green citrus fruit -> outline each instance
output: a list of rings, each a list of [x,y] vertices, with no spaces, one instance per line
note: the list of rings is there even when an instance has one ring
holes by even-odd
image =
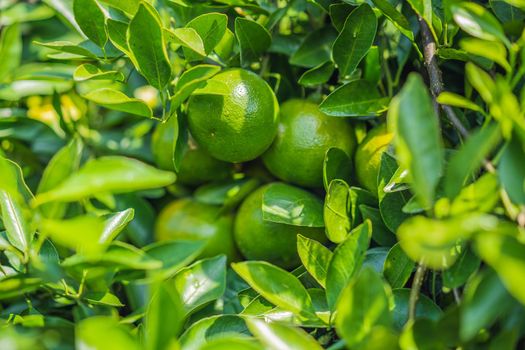
[[[263,220],[262,205],[263,199],[263,195],[268,186],[263,186],[258,189],[249,195],[241,205],[236,216],[234,226],[234,238],[240,251],[245,258],[251,260],[264,260],[287,269],[295,268],[300,263],[296,245],[298,233],[321,242],[326,242],[326,236],[323,228],[301,227],[272,222]]]
[[[356,144],[355,134],[353,128],[345,119],[328,116],[321,112],[316,104],[310,101],[294,99],[286,102],[281,106],[279,127],[277,135],[273,143],[263,157],[264,162],[270,172],[284,181],[307,187],[322,187],[323,163],[326,151],[333,147],[339,148],[352,157]]]
[[[232,164],[213,158],[200,147],[196,143],[190,136],[188,144],[188,148],[184,154],[180,165],[180,169],[177,175],[177,182],[189,186],[197,186],[207,182],[226,179],[232,174],[233,170]]]
[[[220,207],[201,203],[191,199],[186,198],[176,200],[164,207],[157,219],[155,227],[155,236],[157,240],[170,240],[174,239],[191,240],[203,240],[207,241],[205,248],[199,258],[215,256],[219,254],[226,254],[230,261],[236,259],[237,253],[232,233],[233,225],[233,215],[229,214],[225,215],[219,215]]]
[[[254,159],[263,153],[271,144],[277,131],[279,106],[275,95],[266,82],[255,73],[241,69],[228,69],[217,74],[210,80],[226,86],[229,91],[229,95],[195,95],[190,98],[188,106],[188,120],[191,133],[199,145],[212,156],[218,159],[230,162],[242,162]]]
[[[355,172],[358,182],[366,189],[377,195],[378,187],[377,180],[382,154],[387,150],[388,146],[392,140],[393,134],[388,132],[385,124],[381,124],[371,130],[359,145],[358,145],[355,156]]]

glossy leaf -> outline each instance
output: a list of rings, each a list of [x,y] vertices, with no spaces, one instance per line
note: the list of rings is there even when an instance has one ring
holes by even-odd
[[[334,60],[338,67],[342,77],[350,75],[357,67],[360,61],[363,59],[373,43],[376,34],[377,26],[377,19],[371,7],[367,4],[363,4],[355,10],[349,15],[341,32],[334,43],[332,51]]]
[[[3,29],[0,38],[0,57],[3,57],[0,61],[0,82],[3,82],[7,76],[11,75],[13,70],[20,66],[22,54],[22,45],[20,25],[17,22]]]
[[[186,268],[181,270],[174,278],[174,285],[182,300],[184,309],[189,313],[199,306],[219,298],[225,292],[226,276],[226,257],[222,255],[214,258],[206,259],[201,260]]]
[[[353,170],[352,165],[352,159],[342,150],[338,148],[331,148],[326,151],[324,160],[323,165],[323,185],[327,191],[332,180],[338,179],[349,182]]]
[[[132,336],[130,330],[123,325],[119,324],[117,320],[109,316],[97,316],[95,317],[87,318],[78,323],[76,327],[76,334],[75,341],[77,348],[91,348],[99,350],[140,350],[139,341]],[[105,337],[101,337],[100,334],[105,334]],[[111,342],[107,340],[111,338]]]
[[[177,143],[179,135],[179,127],[177,115],[172,115],[167,121],[161,122],[158,124],[153,134],[151,145],[153,155],[156,165],[161,169],[171,171],[176,171],[175,158]]]
[[[209,54],[219,43],[223,37],[226,31],[228,22],[228,18],[226,15],[219,13],[207,13],[196,17],[189,22],[186,27],[194,29],[202,39],[204,47],[205,54]]]
[[[81,65],[77,67],[74,73],[73,78],[78,82],[89,80],[103,80],[124,81],[125,77],[121,72],[117,71],[109,71],[103,70],[91,64],[87,63]]]
[[[263,204],[262,208],[263,214],[263,219],[269,221],[297,226],[316,227],[324,227],[323,216],[323,205],[321,199],[307,191],[284,183],[276,183],[269,186],[263,194]]]
[[[371,223],[367,221],[350,232],[347,238],[334,250],[332,258],[328,267],[326,281],[327,299],[330,309],[334,310],[337,302],[340,298],[342,291],[352,278],[352,277],[358,273],[364,260],[365,254],[370,242],[371,230]]]
[[[510,294],[525,305],[525,292],[522,287],[522,282],[524,277],[525,254],[525,245],[509,234],[515,232],[515,227],[500,227],[500,233],[496,230],[485,232],[476,236],[475,243],[476,251],[483,261],[494,269]]]
[[[78,170],[80,163],[83,149],[83,145],[79,138],[74,138],[70,143],[63,148],[52,158],[44,171],[37,190],[37,194],[48,191],[57,186],[72,173]],[[67,204],[58,202],[43,204],[40,209],[46,217],[54,219],[59,219],[64,216],[67,208]]]
[[[367,117],[376,116],[387,110],[388,106],[388,98],[382,97],[381,96],[374,85],[368,81],[364,80],[355,80],[340,87],[330,94],[320,105],[320,110],[328,115],[338,117]]]
[[[174,173],[159,170],[134,159],[118,156],[107,156],[101,158],[89,160],[78,172],[73,174],[51,190],[38,194],[35,199],[34,203],[40,205],[52,201],[74,201],[101,193],[122,193],[145,189],[167,186],[175,181],[175,177]]]
[[[443,285],[448,288],[457,288],[465,284],[472,274],[474,274],[480,266],[480,260],[468,247],[462,251],[460,256],[456,262],[448,269],[443,272]]]
[[[434,269],[445,269],[453,265],[459,257],[459,253],[455,246],[460,243],[462,239],[467,239],[473,234],[479,231],[489,229],[497,226],[498,222],[496,218],[488,215],[472,213],[467,215],[444,220],[437,220],[431,219],[421,216],[416,216],[406,220],[398,229],[397,234],[401,246],[407,255],[414,261],[422,261],[428,266]]]
[[[385,279],[386,279],[392,288],[401,288],[405,286],[413,272],[415,266],[415,262],[408,257],[402,249],[399,243],[397,243],[389,251],[384,264],[383,274]]]
[[[317,241],[308,238],[298,234],[297,243],[297,250],[302,263],[306,269],[322,287],[326,287],[326,279],[328,267],[333,255],[330,250]]]
[[[414,39],[414,35],[410,27],[410,24],[405,16],[396,9],[389,1],[385,0],[372,0],[373,4],[380,10],[382,14],[390,20],[400,31],[404,35],[408,38],[413,41]]]
[[[149,118],[153,118],[153,113],[150,107],[143,101],[135,98],[131,98],[119,91],[108,88],[102,88],[88,92],[83,97],[109,109],[120,111]]]
[[[259,339],[266,349],[277,350],[310,349],[315,350],[319,350],[323,349],[315,339],[303,330],[298,328],[287,326],[286,325],[272,322],[268,323],[263,320],[259,320],[254,318],[247,321],[248,326],[251,332]]]
[[[392,315],[394,326],[399,330],[401,330],[408,320],[408,311],[410,295],[410,288],[393,289],[394,309]],[[415,310],[416,317],[419,319],[424,319],[436,321],[440,319],[442,312],[440,308],[429,298],[423,294],[420,294]]]
[[[161,21],[159,15],[152,5],[145,2],[141,2],[135,15],[129,25],[127,38],[130,50],[134,57],[138,65],[138,69],[144,76],[152,86],[161,89],[167,85],[171,78],[171,67],[169,63],[165,46]]]
[[[482,163],[501,141],[501,136],[499,128],[495,125],[492,125],[480,130],[471,136],[457,153],[452,156],[447,167],[445,174],[445,190],[449,198],[453,198],[458,194],[468,178],[478,171]]]
[[[268,301],[285,310],[288,310],[299,316],[309,319],[316,319],[315,312],[310,295],[307,292],[305,288],[295,276],[288,272],[280,268],[263,261],[246,261],[232,264],[233,270],[239,275],[255,290]]]
[[[315,86],[325,83],[329,80],[333,73],[335,68],[333,62],[328,61],[308,70],[299,78],[298,83],[306,87]]]
[[[152,295],[147,308],[145,316],[145,331],[146,349],[166,349],[175,342],[178,334],[182,328],[184,320],[185,311],[181,298],[176,290],[168,280],[160,283],[153,289]]]
[[[191,68],[184,72],[178,80],[176,86],[176,91],[174,95],[171,100],[172,109],[178,108],[191,94],[196,89],[204,86],[207,80],[214,76],[214,75],[220,71],[220,67],[209,65],[198,65]]]
[[[108,40],[108,37],[105,26],[105,16],[103,11],[96,0],[73,0],[73,10],[76,21],[84,34],[92,41],[100,47],[103,48]]]
[[[179,339],[181,345],[184,349],[191,350],[198,350],[203,348],[208,343],[225,339],[235,336],[239,338],[247,338],[249,335],[249,331],[243,318],[236,315],[216,315],[202,319],[194,323],[183,333]]]
[[[246,67],[250,62],[257,61],[264,51],[268,49],[271,43],[271,35],[265,28],[256,22],[244,18],[238,17],[235,21],[235,34],[239,42],[241,59],[241,64]]]
[[[367,338],[370,334],[374,326],[390,326],[392,322],[390,311],[390,291],[381,278],[379,274],[370,268],[366,268],[350,284],[346,285],[337,304],[337,312],[335,323],[337,332],[345,341],[347,345],[351,347],[355,346]]]
[[[195,29],[191,28],[177,28],[172,30],[166,30],[165,32],[167,35],[169,40],[178,45],[180,45],[190,50],[198,55],[197,57],[202,57],[206,55],[203,41]],[[189,60],[192,56],[190,54]]]
[[[344,241],[351,229],[352,221],[350,214],[350,208],[351,204],[350,199],[350,194],[348,185],[343,181],[335,179],[331,182],[325,199],[324,210],[324,217],[327,236],[332,242],[337,243]]]
[[[395,133],[394,140],[398,158],[401,166],[409,171],[411,180],[411,187],[415,193],[420,204],[424,207],[430,207],[435,199],[435,193],[438,181],[443,171],[443,147],[437,117],[434,111],[431,99],[426,86],[420,76],[413,73],[409,77],[407,82],[399,94],[391,102],[388,115],[389,130]]]
[[[396,160],[386,152],[381,155],[381,163],[379,168],[378,181],[378,187],[379,207],[381,215],[386,226],[393,232],[396,232],[399,225],[409,216],[401,210],[411,197],[406,191],[386,192],[385,188],[398,169],[398,165]]]
[[[462,2],[453,5],[451,9],[454,19],[459,26],[470,35],[486,40],[499,40],[505,44],[509,44],[508,40],[505,36],[501,25],[495,17],[481,5],[471,2]]]

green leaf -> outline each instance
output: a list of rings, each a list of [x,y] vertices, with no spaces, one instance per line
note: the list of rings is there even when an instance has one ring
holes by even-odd
[[[298,235],[297,244],[297,250],[300,258],[303,265],[310,274],[322,287],[326,287],[326,279],[328,267],[333,255],[331,251],[316,240],[310,239],[301,235]]]
[[[386,227],[381,216],[379,209],[366,205],[358,205],[363,220],[370,220],[372,224],[372,238],[378,245],[383,246],[390,247],[396,243],[396,238],[394,234]]]
[[[335,310],[335,306],[338,301],[343,290],[362,266],[364,260],[365,254],[370,242],[371,230],[371,222],[367,221],[353,230],[346,239],[335,249],[327,271],[326,283],[327,297],[328,304],[331,310]]]
[[[99,5],[96,0],[73,0],[73,10],[76,21],[84,34],[92,41],[100,47],[103,48],[108,40],[108,36],[105,25],[105,15],[102,9]]]
[[[125,210],[115,213],[106,218],[103,231],[98,241],[103,244],[112,242],[126,227],[134,218],[134,209],[130,208]]]
[[[141,2],[135,15],[129,25],[127,39],[130,50],[135,60],[138,64],[137,68],[142,75],[148,80],[149,84],[161,90],[168,84],[171,79],[171,68],[164,43],[163,33],[161,21],[159,15],[152,5],[145,2]]]
[[[414,35],[411,29],[410,24],[405,16],[396,9],[389,1],[385,0],[372,0],[375,6],[380,10],[382,14],[390,20],[400,31],[404,35],[412,41],[414,41]]]
[[[479,105],[464,97],[460,95],[450,92],[445,91],[440,94],[436,99],[438,103],[455,107],[468,109],[479,112],[483,112],[483,109]]]
[[[322,350],[323,348],[313,337],[300,328],[293,327],[273,322],[268,323],[268,322],[254,318],[252,319],[247,319],[247,324],[250,330],[261,342],[267,350],[301,349],[318,350]]]
[[[88,63],[78,66],[73,75],[74,80],[78,82],[89,80],[106,80],[119,81],[123,82],[125,79],[124,75],[118,71],[109,71],[103,70],[91,64]]]
[[[144,101],[134,98],[129,97],[120,91],[108,88],[101,88],[89,92],[83,96],[84,98],[107,108],[148,118],[153,118],[153,113],[151,109]]]
[[[157,166],[161,169],[171,171],[176,171],[175,159],[177,142],[179,137],[179,130],[178,117],[176,114],[171,116],[168,120],[163,122],[159,122],[152,136],[151,146],[153,157]]]
[[[321,64],[315,67],[308,70],[299,78],[298,83],[302,85],[307,87],[311,87],[323,84],[329,80],[332,75],[335,68],[333,62],[329,61]]]
[[[392,315],[394,325],[398,330],[402,330],[404,325],[408,322],[408,313],[410,294],[411,290],[407,288],[393,290],[394,303],[395,305]],[[429,298],[423,294],[420,294],[416,306],[415,314],[416,318],[437,321],[442,317],[442,310]]]
[[[322,200],[308,191],[283,183],[275,183],[268,186],[263,196],[263,204],[262,208],[264,220],[274,222],[297,226],[316,227],[324,227],[323,214],[323,204]]]
[[[211,13],[207,13],[196,17],[186,24],[186,27],[194,29],[202,39],[205,53],[206,55],[210,54],[219,43],[223,37],[227,29],[228,17],[224,14],[213,12]]]
[[[391,155],[386,152],[384,152],[381,157],[381,162],[378,177],[378,187],[379,207],[381,215],[386,226],[393,232],[396,232],[399,225],[409,216],[401,210],[411,197],[406,191],[386,192],[385,188],[398,169],[398,165],[395,159]]]
[[[343,290],[337,306],[337,312],[335,322],[337,333],[344,339],[347,346],[352,348],[366,339],[373,330],[373,326],[382,326],[389,327],[392,322],[390,311],[390,290],[382,280],[379,274],[370,268],[366,268],[348,285],[342,286]]]
[[[402,249],[399,243],[396,243],[389,251],[384,264],[383,273],[384,277],[389,284],[393,288],[401,288],[405,286],[413,272],[415,266],[415,262],[410,259],[405,253]]]
[[[204,304],[219,298],[224,294],[226,286],[226,256],[221,255],[216,257],[207,259],[200,260],[192,265],[178,272],[173,281],[176,289],[182,299],[184,309],[189,313]]]
[[[502,43],[493,41],[487,41],[474,38],[466,38],[460,41],[460,45],[461,49],[471,54],[486,58],[487,59],[497,63],[502,67],[509,73],[512,69],[506,58],[507,54],[506,48]]]
[[[246,261],[232,264],[233,270],[240,276],[255,290],[264,298],[273,304],[285,310],[288,310],[301,317],[308,319],[317,319],[310,295],[297,277],[286,271],[278,267],[263,261]]]
[[[510,294],[523,304],[525,304],[525,291],[522,287],[522,282],[525,277],[525,245],[516,238],[509,234],[517,232],[516,227],[511,226],[507,229],[501,227],[497,230],[483,232],[475,237],[475,245],[476,251],[483,261],[494,269]]]
[[[478,171],[483,162],[501,141],[501,135],[500,130],[496,123],[486,127],[472,134],[458,152],[452,156],[447,167],[444,180],[445,191],[449,199],[454,197],[460,192],[466,181]]]
[[[90,256],[97,256],[107,248],[108,243],[102,243],[101,239],[105,228],[104,219],[92,216],[86,215],[64,220],[44,219],[39,223],[39,228],[42,233],[50,237],[57,244],[74,250],[83,255]],[[82,233],[81,235],[71,233]]]
[[[443,285],[448,288],[452,289],[454,288],[458,288],[465,284],[472,274],[476,272],[480,266],[480,260],[468,247],[462,251],[460,256],[457,260],[452,267],[444,271],[442,276],[443,278]]]
[[[465,289],[463,301],[461,305],[461,311],[459,334],[462,340],[468,341],[477,336],[480,331],[484,328],[489,328],[498,318],[507,314],[515,303],[494,271],[488,269],[480,274],[478,274],[470,281]]]
[[[195,322],[183,333],[179,339],[182,348],[189,350],[198,350],[203,349],[206,344],[223,339],[230,340],[233,336],[241,338],[248,338],[249,331],[243,318],[236,315],[215,315],[210,317],[204,318]]]
[[[220,67],[211,65],[206,65],[198,65],[189,69],[183,73],[177,81],[175,93],[171,100],[171,109],[173,110],[179,107],[196,89],[204,86],[207,80],[212,77],[220,71]]]
[[[433,16],[433,5],[431,0],[407,0],[407,1],[417,15],[424,19],[433,34],[434,38],[438,37],[434,28],[434,21],[436,18],[436,16]]]
[[[377,19],[374,12],[368,4],[362,4],[349,15],[341,32],[335,41],[332,50],[333,58],[339,69],[341,77],[349,76],[357,67],[359,63],[366,55],[373,43],[377,29]]]
[[[347,182],[350,181],[353,172],[352,159],[342,150],[336,147],[332,147],[326,151],[323,163],[323,181],[324,187],[327,191],[332,180],[339,179]]]
[[[172,30],[165,30],[165,32],[168,36],[168,39],[174,43],[182,46],[189,49],[198,55],[197,57],[202,57],[206,56],[203,40],[202,39],[197,32],[197,31],[192,28],[177,28]],[[191,56],[186,59],[190,60]]]
[[[401,92],[391,102],[388,115],[389,130],[394,133],[394,142],[399,162],[401,166],[409,171],[411,186],[417,197],[419,203],[425,208],[431,207],[435,199],[436,188],[443,171],[443,163],[444,153],[438,120],[433,108],[432,101],[427,88],[419,74],[411,73]]]
[[[153,288],[151,299],[149,301],[145,316],[145,331],[146,349],[156,350],[157,349],[167,349],[176,342],[176,338],[183,326],[185,312],[184,305],[179,294],[170,281],[163,281]]]
[[[521,205],[525,204],[525,166],[523,162],[524,147],[525,143],[519,136],[517,133],[513,133],[511,140],[506,145],[500,160],[499,171],[498,173],[500,182],[512,201]]]
[[[141,1],[139,0],[99,0],[99,1],[108,5],[116,9],[121,10],[127,14],[132,16],[136,13],[139,7],[139,5]]]
[[[455,21],[464,31],[473,36],[485,40],[494,41],[498,40],[510,47],[510,43],[505,35],[502,27],[498,20],[488,11],[482,6],[473,2],[460,2],[452,4],[451,9]]]
[[[62,265],[66,267],[88,268],[93,267],[108,267],[122,271],[129,270],[153,270],[157,270],[163,266],[162,261],[156,260],[147,254],[142,250],[132,245],[123,242],[115,241],[108,246],[99,243],[98,248],[94,247],[93,239],[88,242],[84,237],[85,243],[93,245],[93,251],[91,255],[82,255],[76,254],[63,260]],[[74,239],[82,240],[82,237],[73,238],[75,237],[63,236],[65,241],[64,246],[69,245],[73,247]],[[56,225],[62,225],[60,221],[55,221]],[[85,220],[86,225],[89,225],[88,220]],[[105,252],[100,251],[107,248]],[[102,226],[105,224],[102,221]]]
[[[351,229],[352,225],[352,220],[350,216],[350,208],[351,204],[350,199],[350,194],[348,185],[343,180],[335,179],[330,182],[324,204],[324,222],[326,229],[326,233],[329,240],[335,243],[339,243],[344,241]]]
[[[130,331],[123,325],[119,323],[117,319],[109,316],[94,316],[81,321],[76,325],[75,334],[75,341],[77,349],[85,347],[92,349],[103,350],[138,350],[141,348],[138,341],[132,336]],[[99,336],[102,334],[106,335],[103,337]]]
[[[40,205],[52,201],[73,201],[103,193],[122,193],[167,186],[175,181],[175,177],[174,173],[159,170],[137,160],[120,156],[107,156],[88,161],[78,172],[74,173],[53,189],[39,194],[35,198],[34,205]]]
[[[330,60],[331,56],[331,48],[336,37],[337,33],[334,29],[329,26],[325,26],[308,34],[297,50],[293,54],[290,58],[290,64],[308,68],[315,67]]]
[[[437,220],[428,218],[421,216],[415,216],[403,222],[396,232],[401,246],[408,256],[414,261],[421,261],[432,269],[445,269],[453,265],[459,257],[457,246],[462,240],[467,239],[474,233],[498,226],[498,221],[495,217],[488,215],[476,213],[470,213],[465,215],[452,218],[445,220]]]
[[[247,177],[245,178],[215,182],[204,185],[195,190],[194,195],[195,199],[203,203],[215,205],[222,205],[224,210],[229,210],[237,205],[249,194],[258,188],[261,182],[257,179]]]
[[[379,115],[388,109],[388,105],[389,99],[380,95],[374,84],[366,80],[355,80],[338,88],[333,92],[321,103],[319,107],[321,111],[328,115],[336,117],[371,117]]]
[[[28,219],[28,209],[25,201],[25,197],[18,189],[26,186],[24,182],[21,168],[15,163],[7,159],[0,156],[0,178],[2,178],[0,185],[0,203],[2,224],[5,228],[8,241],[16,248],[25,253],[28,251],[34,232],[30,226]]]
[[[58,41],[42,43],[43,42],[33,41],[34,44],[59,51],[77,56],[92,59],[97,59],[97,54],[88,49],[83,43],[77,44],[67,41]]]
[[[473,183],[463,188],[456,198],[453,201],[450,206],[450,215],[458,215],[475,211],[487,213],[491,211],[499,203],[500,195],[500,186],[498,182],[497,174],[490,173],[486,173]]]
[[[235,21],[235,34],[239,42],[241,61],[242,66],[247,66],[252,62],[257,61],[262,54],[271,46],[271,36],[267,29],[254,21],[239,17]]]
[[[15,23],[2,30],[0,38],[0,57],[3,57],[0,61],[0,82],[4,82],[5,78],[12,74],[13,71],[20,66],[22,55],[22,37],[19,23]]]
[[[107,21],[107,29],[109,38],[112,44],[117,48],[128,56],[136,67],[138,64],[131,53],[129,47],[127,40],[128,23],[108,18]]]
[[[74,138],[58,152],[52,157],[44,171],[37,190],[37,194],[45,192],[57,186],[72,173],[78,170],[80,163],[83,149],[83,145],[80,138]],[[43,204],[40,209],[47,218],[58,219],[62,218],[65,214],[67,209],[67,204],[58,202]]]

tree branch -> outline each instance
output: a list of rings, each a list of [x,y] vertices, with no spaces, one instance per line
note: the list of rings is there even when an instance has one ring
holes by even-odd
[[[425,20],[419,17],[423,48],[424,62],[428,73],[430,84],[430,89],[435,101],[438,96],[443,92],[443,85],[442,74],[437,62],[436,51],[437,50],[436,43],[428,25]],[[445,113],[449,121],[458,131],[464,138],[469,137],[469,132],[461,122],[452,108],[446,105],[441,105],[441,107]]]

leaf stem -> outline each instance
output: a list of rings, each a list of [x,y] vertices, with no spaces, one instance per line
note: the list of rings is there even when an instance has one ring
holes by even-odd
[[[421,261],[418,265],[411,288],[409,299],[408,312],[408,320],[411,321],[415,320],[416,312],[416,308],[419,297],[420,290],[423,282],[426,271],[426,266]]]

